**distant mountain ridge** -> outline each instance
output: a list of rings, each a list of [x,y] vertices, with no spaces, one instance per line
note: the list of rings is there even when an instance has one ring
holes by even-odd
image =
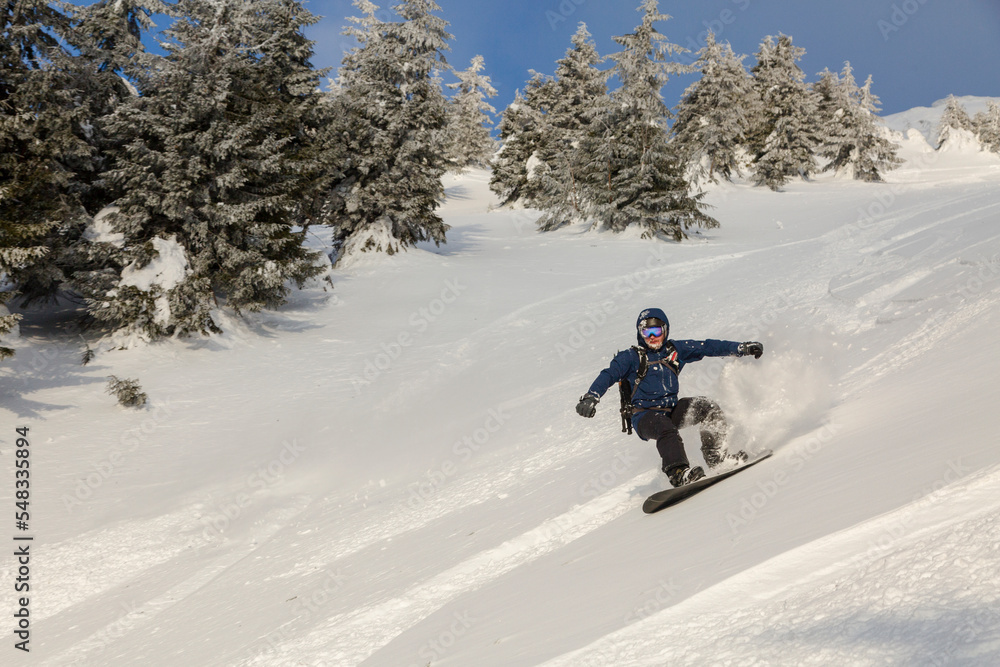
[[[936,146],[938,126],[949,98],[943,98],[935,102],[929,107],[915,107],[906,111],[888,115],[882,118],[889,129],[900,132],[904,135],[911,129],[918,130],[932,146]],[[956,96],[971,118],[981,111],[986,111],[990,102],[1000,103],[1000,97]]]

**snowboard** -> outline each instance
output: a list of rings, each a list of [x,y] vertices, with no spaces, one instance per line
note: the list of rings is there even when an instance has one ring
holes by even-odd
[[[643,505],[643,511],[648,514],[656,512],[676,504],[727,478],[732,476],[764,460],[774,453],[770,450],[765,450],[741,465],[735,468],[716,475],[708,476],[689,484],[655,493],[646,499]]]

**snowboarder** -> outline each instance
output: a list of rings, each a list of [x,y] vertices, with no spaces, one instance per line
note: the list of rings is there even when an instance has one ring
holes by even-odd
[[[617,354],[580,399],[576,409],[581,416],[590,418],[595,415],[597,403],[614,383],[624,381],[631,389],[631,425],[642,440],[654,440],[662,460],[661,468],[675,488],[706,476],[702,467],[690,467],[679,429],[700,424],[701,450],[705,461],[710,469],[728,462],[741,462],[748,459],[745,451],[729,454],[726,447],[728,425],[720,406],[707,397],[687,397],[678,399],[678,375],[685,364],[709,357],[753,355],[758,360],[764,352],[761,342],[737,342],[717,340],[669,340],[669,325],[667,317],[660,308],[648,308],[640,313],[636,324],[638,345]]]

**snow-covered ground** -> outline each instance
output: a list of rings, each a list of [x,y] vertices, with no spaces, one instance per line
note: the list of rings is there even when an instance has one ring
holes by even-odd
[[[1000,448],[996,418],[1000,390],[1000,158],[967,148],[938,153],[912,135],[903,141],[906,164],[878,186],[825,176],[775,193],[742,184],[715,186],[708,197],[721,227],[676,245],[573,228],[539,235],[531,211],[492,211],[487,173],[473,172],[447,179],[448,245],[364,259],[297,293],[281,311],[222,322],[226,335],[102,353],[82,366],[83,342],[59,311],[23,321],[17,356],[3,365],[0,502],[13,506],[16,426],[31,429],[30,656],[13,649],[16,561],[9,554],[0,564],[9,631],[2,664],[75,665],[789,665],[995,665],[1000,663]],[[682,389],[718,398],[735,426],[738,446],[775,449],[775,457],[661,514],[643,515],[642,500],[665,485],[654,446],[620,432],[616,395],[608,394],[592,421],[577,417],[573,405],[615,352],[633,343],[635,314],[651,305],[667,310],[675,337],[764,341],[763,359],[709,359],[684,369]],[[141,410],[120,408],[103,390],[111,374],[139,380],[151,403]],[[697,434],[685,433],[695,461]]]

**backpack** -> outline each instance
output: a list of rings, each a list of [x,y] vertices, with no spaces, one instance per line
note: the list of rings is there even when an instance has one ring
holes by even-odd
[[[631,404],[631,398],[639,384],[646,374],[648,370],[648,362],[646,350],[637,346],[631,346],[639,355],[639,366],[635,384],[628,383],[626,379],[619,380],[620,406],[620,410],[622,422],[622,432],[631,435],[633,432],[632,424],[633,408]]]

